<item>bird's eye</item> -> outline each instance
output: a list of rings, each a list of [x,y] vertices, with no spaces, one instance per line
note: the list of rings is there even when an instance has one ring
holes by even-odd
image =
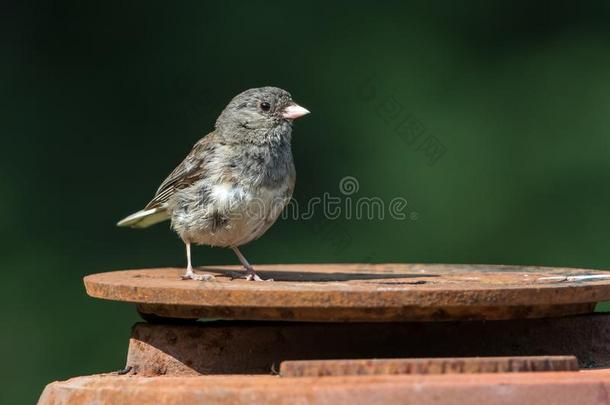
[[[266,102],[262,102],[260,105],[260,108],[264,111],[269,111],[271,107],[270,103]]]

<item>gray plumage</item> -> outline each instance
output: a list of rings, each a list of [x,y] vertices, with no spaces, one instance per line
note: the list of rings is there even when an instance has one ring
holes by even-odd
[[[149,226],[171,218],[171,226],[187,245],[190,260],[190,243],[233,248],[246,268],[251,279],[258,279],[251,267],[236,248],[261,236],[276,220],[292,195],[296,176],[291,149],[292,120],[308,113],[305,109],[295,104],[288,92],[273,86],[247,90],[233,98],[217,119],[214,131],[197,142],[189,154],[163,182],[152,199],[144,209],[120,221],[117,225],[140,228]]]

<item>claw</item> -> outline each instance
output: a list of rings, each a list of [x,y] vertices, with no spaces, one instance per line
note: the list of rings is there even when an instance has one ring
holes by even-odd
[[[241,253],[237,247],[233,247],[232,249],[233,249],[239,260],[244,267],[246,271],[247,274],[245,278],[248,281],[273,281],[273,279],[264,280],[256,274],[256,273],[253,268],[243,255]]]
[[[263,281],[263,279],[259,277],[256,273],[250,273],[246,275],[246,280],[249,281]]]
[[[252,271],[247,274],[245,279],[248,281],[275,281],[272,279],[263,279],[255,273]]]
[[[190,273],[192,274],[187,273],[187,274],[181,276],[182,281],[183,280],[190,280],[188,279],[199,281],[214,281],[216,280],[214,276],[209,274],[200,274]]]

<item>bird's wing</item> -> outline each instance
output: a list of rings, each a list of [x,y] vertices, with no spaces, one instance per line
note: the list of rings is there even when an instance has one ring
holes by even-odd
[[[197,142],[191,151],[187,156],[171,173],[161,184],[152,200],[148,203],[145,209],[149,209],[159,207],[166,203],[173,194],[177,191],[188,187],[203,177],[205,170],[205,166],[204,162],[210,157],[210,153],[213,148],[212,141],[214,137],[214,133],[212,132]]]

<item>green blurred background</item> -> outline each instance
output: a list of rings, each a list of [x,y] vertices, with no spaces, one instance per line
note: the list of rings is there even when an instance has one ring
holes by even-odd
[[[132,306],[88,299],[81,278],[90,273],[129,268],[184,265],[183,245],[165,224],[143,231],[115,228],[115,221],[145,205],[159,184],[201,136],[205,135],[228,100],[243,89],[264,85],[282,86],[313,113],[295,124],[294,151],[298,175],[295,197],[300,203],[326,192],[338,195],[338,182],[347,175],[359,179],[358,196],[403,197],[408,201],[408,220],[340,220],[330,223],[319,214],[309,221],[280,220],[263,238],[245,247],[244,252],[253,263],[324,262],[438,262],[519,264],[610,268],[610,143],[610,2],[565,2],[498,1],[458,2],[306,2],[4,1],[0,5],[0,129],[2,136],[0,224],[2,231],[2,357],[0,403],[32,404],[49,381],[122,368],[131,324],[138,319]],[[446,149],[436,164],[398,135],[393,123],[386,123],[377,103],[389,99]],[[195,264],[236,263],[231,251],[201,247],[194,251]],[[362,96],[363,82],[367,79],[375,92],[374,101]]]

